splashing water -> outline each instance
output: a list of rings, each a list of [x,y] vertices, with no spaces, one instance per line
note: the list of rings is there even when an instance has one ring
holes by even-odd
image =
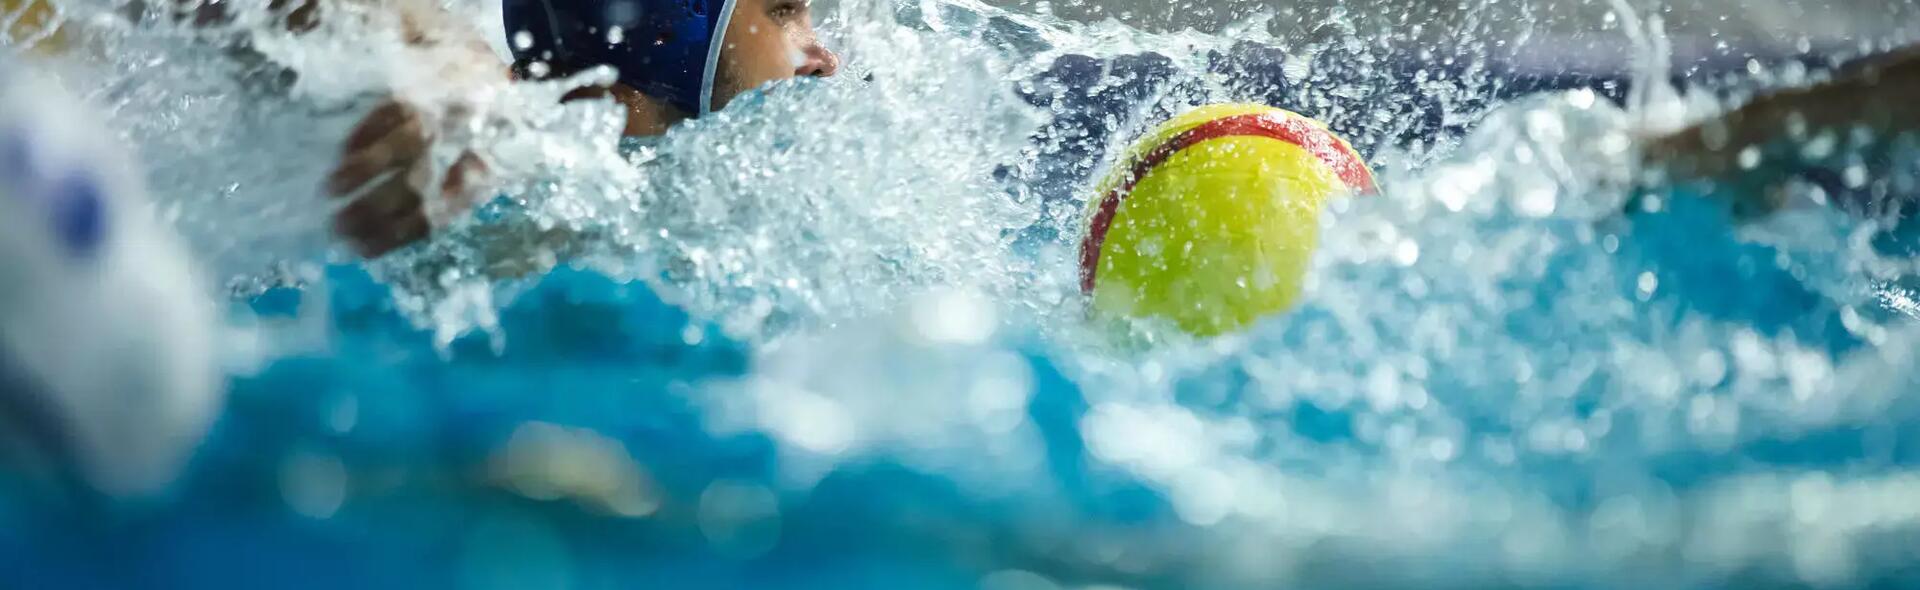
[[[712,117],[677,127],[655,146],[635,148],[627,159],[597,164],[608,168],[551,164],[555,151],[514,147],[505,167],[532,182],[512,214],[528,235],[546,235],[570,259],[615,276],[662,280],[665,293],[701,315],[718,319],[736,336],[751,338],[780,329],[767,323],[830,321],[889,309],[905,294],[935,286],[965,286],[1008,296],[1032,270],[1009,252],[1010,236],[1035,222],[1037,202],[1008,199],[993,176],[1006,154],[1020,152],[1039,118],[1002,83],[1007,68],[998,55],[954,40],[917,35],[889,24],[863,25],[850,51],[896,64],[860,80],[834,83],[789,82],[746,97]],[[500,249],[485,235],[475,235],[429,255],[489,265]],[[471,266],[433,277],[444,284],[448,273],[488,280],[482,269]],[[396,262],[402,273],[428,267],[409,256]],[[485,224],[470,228],[478,234],[502,232]]]
[[[96,35],[68,78],[101,80],[93,100],[145,155],[159,200],[214,269],[241,286],[233,330],[282,340],[284,307],[327,325],[311,347],[273,346],[259,371],[235,376],[231,414],[182,485],[181,505],[147,523],[189,564],[220,564],[194,551],[285,535],[307,561],[364,563],[385,553],[433,556],[389,573],[435,583],[557,585],[642,576],[708,586],[856,586],[903,580],[934,587],[1583,586],[1895,585],[1912,581],[1910,542],[1919,529],[1911,250],[1899,219],[1811,206],[1745,225],[1691,187],[1643,188],[1636,138],[1707,114],[1711,96],[1667,88],[1670,41],[1624,2],[1609,13],[1644,51],[1637,80],[1513,99],[1532,90],[1501,56],[1530,39],[1495,35],[1497,3],[1472,4],[1454,46],[1402,55],[1367,29],[1377,16],[1334,11],[1305,23],[1251,16],[1223,33],[1157,33],[953,1],[847,1],[822,9],[851,74],[767,88],[649,145],[617,144],[618,114],[606,103],[550,107],[572,82],[492,86],[446,79],[370,14],[300,36],[276,32],[251,12],[210,33],[74,7]],[[1149,333],[1135,348],[1084,322],[1069,258],[1089,182],[1135,133],[1190,105],[1268,99],[1327,121],[1380,162],[1382,195],[1336,202],[1299,307],[1241,334],[1201,342]],[[391,81],[434,112],[450,159],[466,146],[489,153],[505,195],[428,243],[365,266],[330,264],[319,183],[349,122]],[[8,545],[89,539],[19,515]],[[1916,159],[1896,150],[1891,168],[1849,188],[1897,194]],[[1799,187],[1805,201],[1844,201],[1818,187]],[[1291,27],[1323,32],[1300,40],[1266,33]],[[155,553],[159,540],[130,538],[122,546]],[[100,579],[51,566],[54,579]],[[298,521],[261,515],[281,503]],[[212,574],[170,573],[185,586]],[[483,516],[447,515],[441,501]]]

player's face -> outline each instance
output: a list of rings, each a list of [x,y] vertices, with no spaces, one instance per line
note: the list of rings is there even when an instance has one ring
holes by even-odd
[[[714,92],[714,109],[722,108],[739,94],[775,81],[805,76],[832,76],[838,68],[838,57],[819,43],[813,26],[809,0],[739,0],[725,35],[718,78]]]

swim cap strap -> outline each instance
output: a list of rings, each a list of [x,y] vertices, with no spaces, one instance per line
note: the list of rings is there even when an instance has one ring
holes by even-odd
[[[711,43],[706,61],[699,97],[700,105],[699,115],[711,114],[714,101],[713,90],[720,62],[720,55],[726,41],[726,34],[738,0],[724,0],[716,16]]]

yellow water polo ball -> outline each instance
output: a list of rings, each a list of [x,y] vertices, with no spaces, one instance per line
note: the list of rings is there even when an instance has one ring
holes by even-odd
[[[1167,121],[1132,146],[1098,186],[1091,203],[1080,249],[1080,283],[1096,314],[1133,318],[1163,318],[1191,333],[1205,337],[1238,330],[1260,318],[1289,309],[1298,297],[1317,240],[1322,207],[1331,198],[1374,191],[1373,175],[1356,151],[1317,120],[1264,105],[1229,104],[1202,107]]]

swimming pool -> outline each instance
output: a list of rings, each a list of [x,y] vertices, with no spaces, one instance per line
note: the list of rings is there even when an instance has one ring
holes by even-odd
[[[441,242],[365,266],[328,258],[315,204],[293,199],[325,163],[310,164],[353,101],[329,102],[365,64],[302,61],[300,44],[267,38],[258,47],[308,68],[293,90],[248,93],[261,80],[203,64],[172,32],[122,32],[98,95],[147,158],[159,198],[217,275],[232,279],[225,336],[230,384],[223,414],[170,495],[140,502],[16,491],[0,512],[0,573],[24,586],[833,587],[1692,587],[1913,585],[1920,520],[1920,448],[1907,228],[1815,206],[1744,224],[1694,186],[1636,190],[1631,135],[1649,114],[1610,103],[1607,86],[1513,98],[1487,69],[1359,80],[1308,63],[1262,77],[1234,36],[1159,35],[1003,13],[965,3],[844,3],[836,16],[857,75],[844,82],[784,87],[636,152],[588,139],[607,113],[583,107],[549,117],[515,114],[510,94],[475,140],[509,155],[516,192]],[[1087,177],[1126,136],[1169,108],[1283,92],[1375,154],[1383,194],[1334,206],[1300,306],[1238,335],[1198,342],[1154,329],[1085,322],[1068,263]],[[500,280],[482,227],[516,220],[589,237],[554,256],[573,264]],[[1331,47],[1312,54],[1329,63],[1368,64],[1368,50]]]

